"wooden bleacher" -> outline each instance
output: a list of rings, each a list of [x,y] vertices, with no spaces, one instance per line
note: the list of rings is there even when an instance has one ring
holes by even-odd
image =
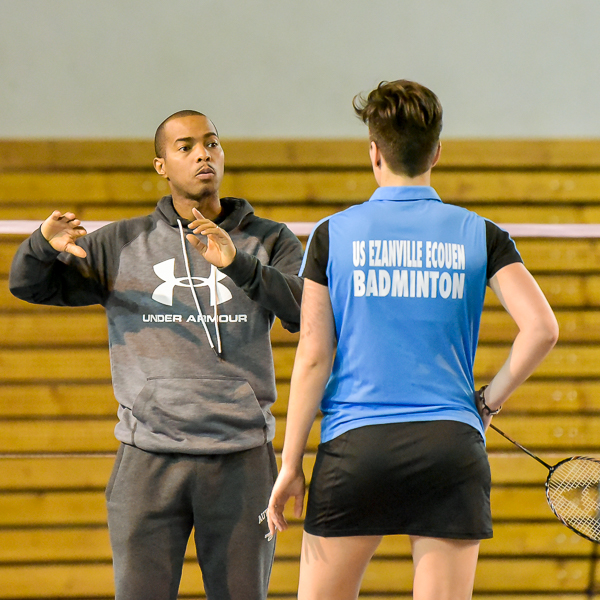
[[[103,493],[117,445],[114,435],[116,404],[111,390],[105,319],[100,307],[69,309],[33,306],[14,299],[6,289],[11,258],[23,236],[0,235],[0,595],[0,599],[107,599],[113,595],[112,570]],[[556,311],[561,328],[560,343],[529,382],[519,390],[495,423],[551,464],[572,454],[600,455],[600,239],[518,239],[518,247]],[[445,201],[465,206],[500,223],[600,223],[600,141],[445,141],[442,160],[434,172],[433,183]],[[493,432],[488,434],[493,480],[492,504],[496,537],[482,543],[474,596],[478,600],[583,600],[588,597],[594,545],[572,533],[555,519],[546,503],[543,484],[548,471]],[[166,189],[165,182],[153,173],[151,141],[5,141],[0,141],[0,219],[44,219],[53,209],[72,210],[85,220],[110,220],[149,213]],[[314,221],[369,197],[375,186],[364,141],[236,141],[224,142],[227,165],[222,194],[246,197],[260,215],[286,221]],[[408,543],[404,537],[385,538],[366,574],[361,598],[386,600],[410,598],[411,564]],[[486,382],[506,357],[515,328],[496,300],[487,298],[476,365],[477,384]],[[293,519],[292,529],[279,536],[270,596],[290,600],[296,591],[301,524]],[[289,381],[297,339],[277,325],[273,332],[278,388],[276,449],[281,449]],[[181,598],[204,598],[201,577],[190,546],[181,589]],[[309,476],[318,439],[318,423],[313,429],[305,462]],[[600,591],[600,568],[595,583]]]

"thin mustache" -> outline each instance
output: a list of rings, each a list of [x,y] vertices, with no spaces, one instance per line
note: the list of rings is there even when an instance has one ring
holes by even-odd
[[[210,166],[206,164],[196,171],[196,175],[200,174],[200,173],[204,172],[208,169],[210,172],[215,173],[214,169]]]

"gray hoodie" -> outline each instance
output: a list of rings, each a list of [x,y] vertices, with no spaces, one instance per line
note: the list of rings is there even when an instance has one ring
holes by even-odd
[[[119,418],[115,431],[116,439],[148,451],[199,454],[229,453],[258,446],[274,438],[275,421],[269,409],[277,397],[269,331],[276,315],[291,332],[299,329],[302,281],[297,275],[302,259],[302,245],[284,224],[256,217],[250,204],[241,198],[221,199],[225,216],[218,225],[229,233],[238,251],[231,266],[216,270],[185,239],[188,223],[174,211],[171,196],[165,196],[151,215],[115,222],[85,236],[77,242],[88,252],[85,259],[54,251],[39,230],[22,243],[12,263],[9,287],[15,296],[32,303],[66,306],[103,305],[107,313],[112,377]]]

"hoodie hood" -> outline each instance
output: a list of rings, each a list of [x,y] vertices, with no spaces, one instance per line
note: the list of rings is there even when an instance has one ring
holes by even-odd
[[[223,229],[229,232],[242,226],[245,221],[250,217],[254,215],[254,209],[245,199],[229,197],[225,197],[220,199],[222,211],[218,218],[214,221]],[[168,195],[163,197],[158,203],[156,210],[162,219],[174,227],[178,227],[179,220],[184,228],[188,227],[191,221],[185,219],[178,214],[174,208],[173,203],[172,196]]]

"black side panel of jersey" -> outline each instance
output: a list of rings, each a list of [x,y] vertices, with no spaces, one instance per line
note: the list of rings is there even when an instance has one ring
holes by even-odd
[[[518,262],[524,263],[512,239],[508,233],[486,218],[485,222],[486,226],[486,235],[488,263],[486,276],[489,281],[500,269],[510,264]]]
[[[307,255],[303,271],[300,275],[311,280],[323,285],[328,285],[328,280],[326,271],[328,262],[329,252],[329,229],[328,227],[329,221],[325,220],[316,228],[309,242],[309,245],[306,250]]]

